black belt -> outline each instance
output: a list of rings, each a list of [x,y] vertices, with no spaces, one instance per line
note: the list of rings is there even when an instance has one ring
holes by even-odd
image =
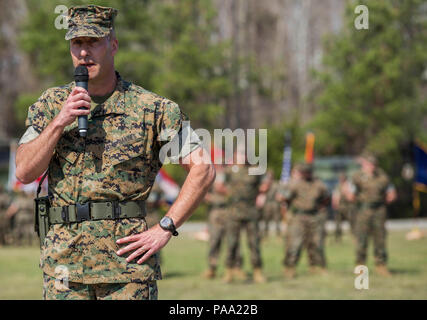
[[[146,215],[145,201],[129,201],[125,202],[111,201],[106,201],[104,202],[87,202],[83,204],[78,204],[60,207],[49,207],[49,220],[50,224],[56,224],[78,222],[94,220],[112,220],[126,218],[144,218]]]

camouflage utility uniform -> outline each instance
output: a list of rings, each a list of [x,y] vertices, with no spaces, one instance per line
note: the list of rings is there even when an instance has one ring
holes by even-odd
[[[177,104],[123,79],[116,72],[117,84],[112,94],[102,97],[92,97],[91,112],[88,116],[88,130],[86,139],[79,136],[77,121],[66,127],[56,147],[48,168],[49,193],[52,207],[70,206],[78,203],[114,201],[120,202],[133,201],[140,205],[143,213],[144,202],[148,197],[161,164],[159,152],[161,147],[184,130],[183,121],[187,119]],[[148,227],[145,218],[123,218],[109,219],[52,224],[41,248],[40,266],[44,272],[45,284],[44,289],[45,299],[82,298],[114,298],[113,292],[117,292],[119,298],[134,299],[157,299],[156,280],[162,279],[157,255],[152,256],[142,264],[137,264],[136,259],[128,263],[126,259],[131,253],[120,256],[115,253],[124,245],[118,246],[115,240],[145,231]],[[81,36],[104,37],[111,33],[113,20],[117,13],[115,9],[89,5],[69,8],[69,25],[66,40]],[[73,82],[66,85],[49,89],[30,107],[26,124],[29,128],[20,143],[28,142],[39,135],[60,111],[69,94],[75,86]],[[59,272],[66,275],[69,282],[69,289],[60,291],[53,283]],[[188,154],[198,146],[192,146],[187,150]]]
[[[335,221],[336,223],[335,236],[337,240],[341,238],[342,234],[342,229],[341,225],[343,220],[348,220],[350,227],[350,231],[353,236],[355,235],[355,229],[356,213],[357,213],[355,204],[347,199],[343,194],[342,190],[343,186],[342,183],[339,183],[334,191],[339,198],[339,203],[335,213]]]
[[[229,221],[229,211],[227,207],[227,195],[221,193],[215,190],[215,184],[221,183],[225,183],[225,173],[222,171],[217,171],[216,179],[210,193],[208,225],[209,239],[209,245],[208,260],[209,268],[204,277],[211,278],[215,277],[221,245],[226,235],[226,228]],[[235,268],[240,268],[242,264],[242,259],[238,244],[236,259],[230,262],[228,266]]]
[[[265,223],[264,235],[268,235],[269,225],[270,221],[274,221],[276,228],[276,234],[280,236],[280,225],[282,220],[280,204],[275,198],[275,196],[279,188],[279,181],[273,181],[267,193],[266,198],[265,204],[263,208],[263,219]]]
[[[370,176],[361,171],[354,173],[352,181],[356,198],[357,212],[355,227],[355,233],[357,241],[356,258],[356,263],[363,266],[366,262],[368,242],[368,238],[372,235],[374,243],[375,265],[385,265],[387,260],[386,241],[386,232],[385,225],[387,212],[386,208],[385,199],[387,191],[394,188],[385,172],[381,168],[376,168],[373,176]]]
[[[280,192],[284,198],[289,204],[289,210],[292,214],[288,226],[286,237],[286,253],[284,261],[285,266],[293,276],[295,267],[299,259],[304,244],[307,248],[309,263],[313,271],[318,267],[322,268],[326,268],[326,261],[324,251],[324,241],[326,233],[325,229],[325,225],[327,218],[327,213],[325,205],[329,199],[328,190],[324,183],[317,179],[313,178],[306,179],[302,178],[297,180],[291,180],[288,185],[281,187]]]
[[[10,234],[11,230],[11,221],[6,215],[7,208],[9,207],[11,200],[9,194],[2,188],[4,187],[0,187],[0,245],[4,245],[8,244]]]
[[[256,209],[255,203],[262,177],[259,175],[248,175],[249,166],[241,166],[235,165],[233,166],[228,166],[226,170],[226,181],[228,190],[230,191],[228,204],[230,211],[230,217],[228,222],[227,231],[228,244],[226,260],[226,265],[229,270],[235,266],[235,262],[238,261],[238,253],[241,231],[245,230],[246,236],[250,250],[251,262],[254,272],[254,280],[258,282],[264,282],[265,280],[261,273],[262,263],[260,248],[259,215],[260,211]]]
[[[21,191],[14,200],[13,203],[17,208],[17,211],[14,216],[14,226],[13,235],[14,243],[21,245],[30,245],[36,242],[35,239],[36,235],[34,231],[34,200],[28,195]]]

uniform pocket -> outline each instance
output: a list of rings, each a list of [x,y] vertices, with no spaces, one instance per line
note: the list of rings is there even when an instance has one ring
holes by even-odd
[[[104,155],[105,160],[104,162],[107,166],[111,166],[123,169],[124,170],[132,170],[136,168],[141,168],[141,163],[147,158],[146,145],[146,141],[143,136],[133,141],[129,141],[122,144],[120,143],[116,143],[112,146],[106,148]]]

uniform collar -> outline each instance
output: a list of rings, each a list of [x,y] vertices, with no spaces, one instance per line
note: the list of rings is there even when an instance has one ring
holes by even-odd
[[[125,102],[126,91],[129,89],[130,83],[123,80],[118,72],[116,70],[117,83],[113,93],[104,103],[98,105],[93,109],[91,113],[91,117],[96,117],[105,115],[110,114],[122,114],[126,113]]]
[[[126,91],[128,91],[131,83],[122,79],[119,72],[115,71],[117,79],[117,83],[113,93],[105,102],[96,106],[91,112],[88,118],[97,117],[109,114],[122,114],[126,113],[125,99],[126,95]],[[70,86],[70,92],[75,88],[75,82],[73,81]]]

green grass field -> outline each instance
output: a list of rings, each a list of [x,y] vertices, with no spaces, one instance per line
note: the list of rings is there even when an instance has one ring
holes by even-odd
[[[159,290],[159,299],[296,299],[427,299],[427,239],[412,241],[405,240],[405,232],[390,232],[388,238],[389,258],[389,267],[393,274],[393,278],[381,278],[372,271],[369,275],[369,290],[358,290],[354,288],[355,273],[353,275],[354,249],[350,236],[346,233],[342,243],[335,243],[332,236],[328,238],[326,250],[329,272],[326,276],[316,276],[308,273],[306,252],[305,251],[298,267],[298,278],[286,281],[282,276],[283,240],[275,236],[263,241],[262,252],[268,282],[264,284],[244,283],[223,284],[220,278],[212,280],[202,279],[200,275],[207,267],[207,243],[195,240],[185,233],[172,240],[162,253],[164,280],[158,282]],[[39,251],[37,247],[20,248],[2,247],[0,251],[0,299],[41,299],[42,287],[41,272],[38,267]],[[245,260],[244,270],[251,272],[248,262],[248,250],[243,241],[243,252]],[[368,267],[373,270],[372,246],[370,248]],[[219,277],[223,272],[223,267],[219,267]]]

